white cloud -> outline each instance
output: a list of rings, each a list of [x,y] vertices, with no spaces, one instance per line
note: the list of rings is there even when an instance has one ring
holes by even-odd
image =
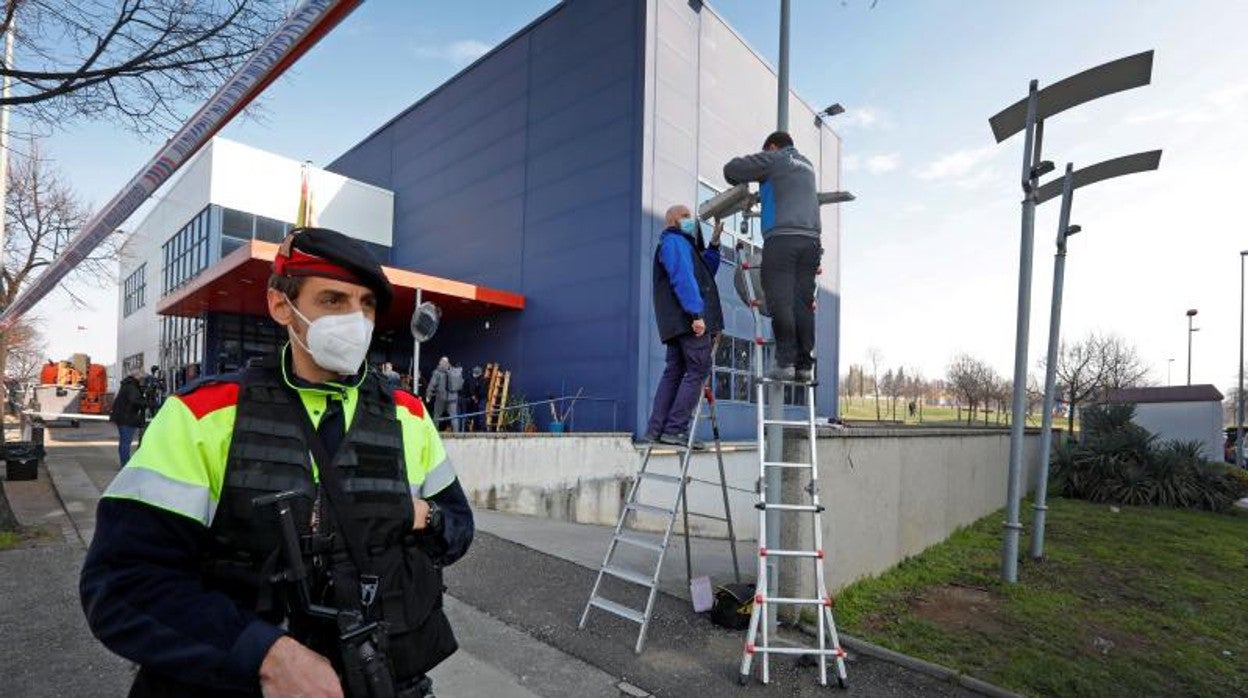
[[[857,155],[848,155],[843,157],[841,169],[843,173],[858,171],[861,165],[861,158]]]
[[[477,59],[492,49],[494,45],[473,39],[467,39],[439,45],[430,45],[417,47],[416,52],[419,56],[439,59],[460,65],[465,65]]]
[[[897,169],[900,163],[900,153],[891,153],[871,156],[867,159],[866,166],[868,171],[872,174],[883,174]]]
[[[830,124],[837,130],[858,128],[865,129],[889,128],[893,127],[893,122],[886,111],[872,105],[864,105],[856,107],[847,107],[845,112],[832,118]]]
[[[942,180],[948,178],[962,178],[992,159],[999,150],[994,146],[988,146],[981,148],[959,150],[939,158],[927,165],[915,171],[915,175],[921,179],[928,180]]]
[[[1188,109],[1166,108],[1134,112],[1125,118],[1125,124],[1137,125],[1161,122],[1184,124],[1207,124],[1243,118],[1243,113],[1248,111],[1248,83],[1230,85],[1210,92],[1202,96],[1201,100]]]

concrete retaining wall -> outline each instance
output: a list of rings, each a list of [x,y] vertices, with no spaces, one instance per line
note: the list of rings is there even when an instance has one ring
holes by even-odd
[[[1003,506],[1009,450],[1009,431],[994,429],[856,429],[821,431],[818,446],[820,496],[827,507],[823,529],[828,584],[833,590],[865,575],[878,573],[946,538],[953,531]],[[500,434],[487,436],[447,435],[445,447],[474,506],[509,512],[593,524],[614,525],[643,455],[626,434]],[[742,539],[757,539],[756,495],[757,457],[751,444],[728,444],[723,457],[736,535]],[[689,510],[723,516],[723,501],[718,487],[694,482],[689,487]],[[785,548],[814,538],[808,515],[786,513]],[[650,481],[642,484],[641,501],[670,508],[675,501],[676,486]],[[690,476],[717,482],[717,462],[714,453],[699,453],[690,465]],[[1026,484],[1029,490],[1038,458],[1038,433],[1028,433],[1025,450]],[[656,472],[674,474],[680,465],[674,451],[656,452],[649,467]],[[697,535],[722,536],[727,530],[722,522],[693,517],[689,526]],[[786,438],[786,461],[808,461],[801,438]],[[643,515],[631,524],[639,528],[658,530],[662,519]],[[807,481],[787,480],[794,501]]]

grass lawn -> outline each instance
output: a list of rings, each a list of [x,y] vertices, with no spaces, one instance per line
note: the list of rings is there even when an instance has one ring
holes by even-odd
[[[840,592],[836,608],[838,625],[847,633],[1032,696],[1248,696],[1248,514],[1239,510],[1233,515],[1144,507],[1123,507],[1115,514],[1109,506],[1057,498],[1050,502],[1045,562],[1021,564],[1018,584],[1006,586],[998,580],[1002,514],[998,512],[959,531],[947,541],[901,563],[881,577],[861,581]],[[1030,541],[1024,534],[1021,547],[1026,552]]]
[[[927,426],[965,426],[966,410],[962,411],[960,421],[957,408],[928,405],[924,406],[922,423],[917,417],[911,418],[906,415],[906,400],[899,400],[897,406],[897,422],[911,425],[920,424]],[[876,421],[875,401],[871,399],[852,398],[840,400],[840,417],[845,420],[862,421]],[[883,422],[892,422],[891,406],[887,400],[882,399],[880,405],[880,414]],[[998,414],[994,411],[989,416],[987,426],[1008,426],[1008,412],[998,424]],[[1041,427],[1040,414],[1028,415],[1027,426]],[[985,426],[982,412],[977,412],[975,420],[971,426]],[[1055,426],[1065,429],[1065,418],[1054,420]]]

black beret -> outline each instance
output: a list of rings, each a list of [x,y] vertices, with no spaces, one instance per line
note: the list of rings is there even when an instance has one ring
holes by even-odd
[[[378,312],[385,312],[393,300],[394,290],[375,257],[361,242],[336,231],[324,228],[296,228],[282,241],[273,265],[274,274],[288,277],[318,277],[331,278],[364,286],[375,293]]]

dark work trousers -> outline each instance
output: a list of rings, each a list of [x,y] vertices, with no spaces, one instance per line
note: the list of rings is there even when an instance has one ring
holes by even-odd
[[[781,235],[768,238],[764,244],[761,280],[767,307],[771,314],[773,331],[776,339],[775,364],[779,367],[793,366],[799,370],[812,367],[815,341],[815,314],[813,306],[815,300],[816,284],[815,279],[822,253],[819,239],[802,235]]]
[[[699,338],[690,333],[666,341],[666,365],[657,389],[647,430],[647,435],[675,434],[686,432],[690,427],[689,421],[700,397],[703,383],[710,371],[712,360],[712,336],[707,332]]]

